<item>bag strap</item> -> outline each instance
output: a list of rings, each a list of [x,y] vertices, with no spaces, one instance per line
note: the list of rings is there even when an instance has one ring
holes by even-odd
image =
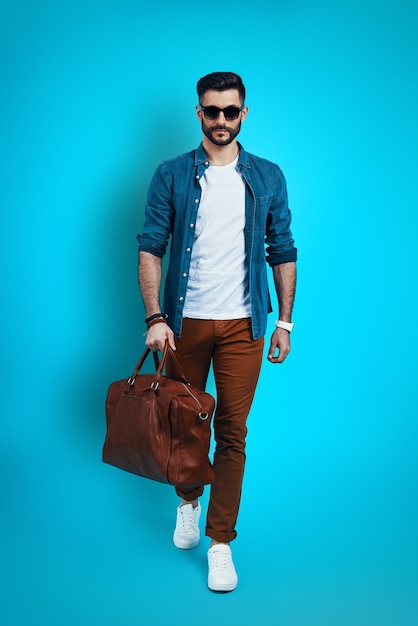
[[[160,362],[157,353],[153,351],[153,355],[156,372],[156,382],[158,386],[161,375],[166,362],[167,356],[169,354],[176,368],[181,381],[186,384],[190,384],[185,376],[178,360],[174,352],[169,345],[167,339],[166,341]],[[135,367],[133,374],[129,380],[131,384],[134,382],[151,350],[150,348],[146,348],[140,359]]]
[[[148,355],[151,351],[150,348],[146,348],[140,359],[135,367],[131,378],[133,378],[134,379],[141,369]],[[155,369],[158,370],[159,364],[159,362],[158,357],[156,352],[153,352],[154,361],[155,365]]]
[[[180,380],[184,383],[188,385],[190,385],[190,383],[186,377],[183,371],[174,351],[169,346],[167,340],[166,342],[165,351],[161,360],[161,364],[159,365],[163,364],[164,365],[167,354],[169,354],[177,370]]]

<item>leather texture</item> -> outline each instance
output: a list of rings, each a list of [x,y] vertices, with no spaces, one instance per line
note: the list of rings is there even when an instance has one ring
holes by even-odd
[[[211,422],[215,406],[215,399],[209,394],[189,384],[173,351],[166,345],[161,360],[153,353],[156,372],[152,374],[138,374],[151,350],[146,348],[130,378],[110,383],[106,400],[106,418],[107,430],[103,448],[102,461],[121,469],[150,479],[188,489],[215,482],[214,470],[209,458],[211,431]],[[172,359],[178,372],[179,380],[174,380],[162,374],[167,357]]]

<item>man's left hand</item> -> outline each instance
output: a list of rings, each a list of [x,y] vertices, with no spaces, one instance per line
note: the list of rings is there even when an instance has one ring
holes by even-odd
[[[291,349],[290,344],[290,333],[286,330],[281,328],[277,328],[273,333],[271,339],[269,352],[267,358],[272,363],[281,363],[285,360]],[[276,350],[278,350],[278,354],[276,357],[275,354]]]

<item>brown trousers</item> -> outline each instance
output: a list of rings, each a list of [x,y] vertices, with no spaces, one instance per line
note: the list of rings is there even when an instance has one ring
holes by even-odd
[[[211,486],[206,528],[206,535],[218,541],[227,543],[235,539],[237,534],[235,528],[240,502],[245,460],[245,442],[247,431],[246,422],[253,398],[260,371],[264,342],[263,338],[254,341],[251,335],[251,319],[227,320],[223,321],[190,319],[184,318],[183,323],[182,336],[176,339],[177,355],[185,375],[190,383],[204,391],[209,371],[212,363],[216,387],[216,398],[217,402],[213,425],[216,447],[213,460],[215,475],[215,481]],[[190,502],[203,494],[203,487],[186,492],[176,488],[177,495]],[[171,377],[176,377],[176,372],[168,359],[166,374]]]

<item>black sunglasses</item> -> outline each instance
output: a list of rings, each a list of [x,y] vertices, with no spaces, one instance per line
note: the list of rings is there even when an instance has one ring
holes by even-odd
[[[220,108],[215,106],[210,106],[204,107],[199,105],[206,119],[211,120],[216,120],[219,116],[222,111],[224,116],[227,121],[231,121],[237,119],[240,112],[244,109],[244,105],[240,107],[232,105],[228,106],[224,108]]]

